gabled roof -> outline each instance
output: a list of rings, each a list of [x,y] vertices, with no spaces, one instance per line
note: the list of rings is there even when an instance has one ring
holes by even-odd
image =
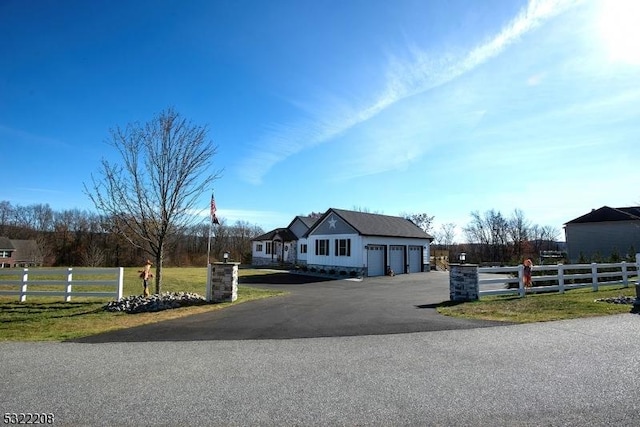
[[[591,212],[574,219],[566,223],[567,224],[589,223],[613,221],[629,221],[640,220],[640,207],[635,207],[613,208],[606,206],[602,207],[591,211]]]
[[[285,242],[289,241],[293,241],[298,240],[294,233],[287,228],[277,228],[266,233],[260,236],[253,238],[252,241],[268,241],[275,240],[278,238]]]
[[[16,253],[19,258],[17,261],[33,261],[41,257],[41,252],[35,240],[11,240],[11,242],[14,246],[16,250]]]
[[[3,250],[14,250],[15,248],[10,239],[6,237],[0,237],[0,249]]]
[[[330,208],[309,230],[305,236],[307,236],[328,216],[332,213],[340,217],[361,235],[370,236],[398,237],[428,239],[433,240],[432,236],[425,232],[411,221],[405,218],[400,217],[376,214],[338,209]]]
[[[307,228],[307,229],[312,227],[314,225],[318,218],[317,217],[301,216],[296,216],[286,228],[290,228],[296,220],[300,220]]]

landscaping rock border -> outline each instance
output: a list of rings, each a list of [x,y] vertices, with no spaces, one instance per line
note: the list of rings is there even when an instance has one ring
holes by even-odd
[[[617,304],[627,304],[632,305],[635,303],[636,299],[635,297],[630,297],[620,295],[622,296],[605,298],[595,299],[594,302],[603,302]]]
[[[199,305],[207,303],[206,298],[196,293],[178,292],[171,293],[167,292],[160,294],[154,294],[147,297],[139,296],[135,295],[120,299],[116,301],[111,301],[104,306],[104,310],[112,312],[139,313],[148,312],[154,312],[188,306]]]

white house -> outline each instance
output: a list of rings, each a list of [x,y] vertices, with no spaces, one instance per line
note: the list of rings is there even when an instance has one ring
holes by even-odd
[[[381,276],[391,271],[395,274],[400,274],[429,271],[430,243],[434,238],[406,218],[337,209],[332,208],[316,220],[306,217],[296,217],[286,229],[277,229],[256,238],[253,242],[253,260],[256,265],[283,261],[305,266],[308,270],[343,275],[352,275]]]

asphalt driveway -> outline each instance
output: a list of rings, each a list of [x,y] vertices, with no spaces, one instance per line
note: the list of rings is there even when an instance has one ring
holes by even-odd
[[[245,279],[240,282],[252,286],[289,291],[287,295],[239,304],[225,309],[87,337],[76,341],[93,343],[114,342],[186,341],[308,338],[391,334],[478,328],[505,325],[507,323],[450,318],[438,314],[435,309],[441,302],[449,300],[449,273],[436,272],[369,278],[360,281],[350,280],[325,280],[315,277],[280,273]]]

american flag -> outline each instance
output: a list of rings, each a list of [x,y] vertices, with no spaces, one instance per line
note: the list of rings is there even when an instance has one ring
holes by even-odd
[[[212,192],[210,208],[211,212],[210,211],[212,223],[215,224],[219,224],[219,222],[216,216],[216,212],[217,210],[214,195]]]

